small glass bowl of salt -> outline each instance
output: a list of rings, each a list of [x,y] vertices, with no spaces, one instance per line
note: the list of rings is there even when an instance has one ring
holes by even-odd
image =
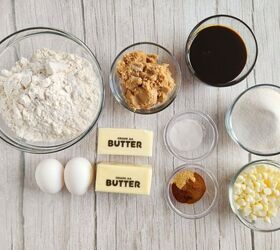
[[[199,161],[209,156],[214,149],[217,144],[218,138],[218,132],[217,127],[215,123],[211,117],[201,112],[197,111],[189,111],[174,116],[167,124],[164,131],[164,141],[167,148],[170,153],[177,158],[185,162],[190,162]]]

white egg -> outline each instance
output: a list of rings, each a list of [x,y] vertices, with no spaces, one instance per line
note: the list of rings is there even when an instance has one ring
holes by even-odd
[[[37,184],[42,191],[48,193],[53,194],[58,192],[63,188],[64,182],[64,168],[63,166],[58,160],[54,159],[46,159],[42,161],[38,164],[38,165],[35,172],[35,177]]]
[[[70,193],[74,194],[75,195],[83,195],[88,189],[92,182],[93,178],[93,168],[91,164],[87,159],[81,157],[77,157],[72,159],[67,163],[65,167],[64,174],[65,184]]]

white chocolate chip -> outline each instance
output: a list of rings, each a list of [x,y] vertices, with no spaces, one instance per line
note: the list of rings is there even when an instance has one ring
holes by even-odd
[[[245,170],[238,176],[234,185],[234,199],[236,208],[242,213],[242,215],[253,221],[257,220],[258,218],[262,218],[266,223],[271,223],[271,218],[277,216],[280,206],[280,170],[277,168],[262,164]]]

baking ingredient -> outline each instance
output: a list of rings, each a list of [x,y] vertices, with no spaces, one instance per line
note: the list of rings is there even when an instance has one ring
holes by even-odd
[[[71,193],[75,195],[83,195],[87,191],[93,180],[93,168],[91,164],[87,159],[81,157],[77,157],[72,159],[66,164],[64,174],[65,184],[70,193]]]
[[[42,141],[47,142],[70,139],[78,135],[86,129],[97,115],[99,107],[100,93],[99,81],[89,61],[76,55],[63,52],[59,52],[44,48],[36,51],[29,60],[25,58],[21,58],[11,70],[2,70],[0,78],[0,110],[2,117],[9,128],[19,137],[34,142]]]
[[[202,127],[197,121],[190,119],[181,119],[183,120],[179,120],[175,123],[173,125],[170,129],[170,141],[175,148],[180,151],[189,151],[197,149],[201,144],[203,139],[203,131]]]
[[[280,171],[278,168],[268,165],[264,164],[260,164],[255,166],[250,167],[239,174],[234,184],[233,191],[235,207],[241,212],[243,216],[252,221],[259,219],[261,219],[268,223],[271,223],[271,219],[277,215],[279,210],[280,204]]]
[[[231,123],[233,132],[238,141],[246,148],[253,151],[263,153],[276,153],[280,151],[280,90],[266,86],[258,86],[260,87],[255,87],[246,92],[240,98],[236,103],[232,111]]]
[[[45,159],[40,162],[36,168],[35,175],[35,177],[37,184],[42,191],[50,194],[54,194],[57,193],[63,188],[64,184],[64,168],[63,166],[58,160],[54,159]]]
[[[114,163],[110,163],[102,162],[97,164],[95,191],[106,192],[121,193],[136,194],[140,194],[149,195],[150,193],[152,174],[152,169],[150,165],[128,164]]]
[[[176,174],[172,180],[172,185],[171,187],[173,196],[178,202],[192,204],[200,200],[204,194],[206,190],[206,186],[204,180],[201,176],[201,175],[195,172],[188,170],[184,170],[177,173]]]
[[[138,129],[130,129],[108,128],[99,128],[98,133],[98,147],[97,152],[98,154],[119,155],[124,155],[145,156],[152,156],[153,144],[153,132],[148,130]]]
[[[212,25],[199,31],[193,41],[190,48],[190,59],[191,65],[194,70],[197,77],[205,82],[215,86],[225,86],[241,73],[247,61],[247,52],[245,43],[238,33],[227,27],[219,25]]]
[[[168,64],[158,64],[158,56],[155,54],[147,54],[142,51],[133,51],[124,55],[122,59],[118,61],[117,66],[117,72],[120,78],[121,86],[122,87],[124,96],[128,105],[133,109],[149,109],[153,107],[166,101],[176,85],[170,71]]]

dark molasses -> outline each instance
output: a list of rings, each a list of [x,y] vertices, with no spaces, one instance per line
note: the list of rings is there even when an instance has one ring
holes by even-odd
[[[202,81],[215,86],[225,86],[239,75],[245,66],[247,58],[247,52],[245,44],[241,37],[233,30],[227,27],[217,25],[215,26],[210,26],[199,31],[192,43],[190,49],[190,63],[195,72],[196,76]]]

